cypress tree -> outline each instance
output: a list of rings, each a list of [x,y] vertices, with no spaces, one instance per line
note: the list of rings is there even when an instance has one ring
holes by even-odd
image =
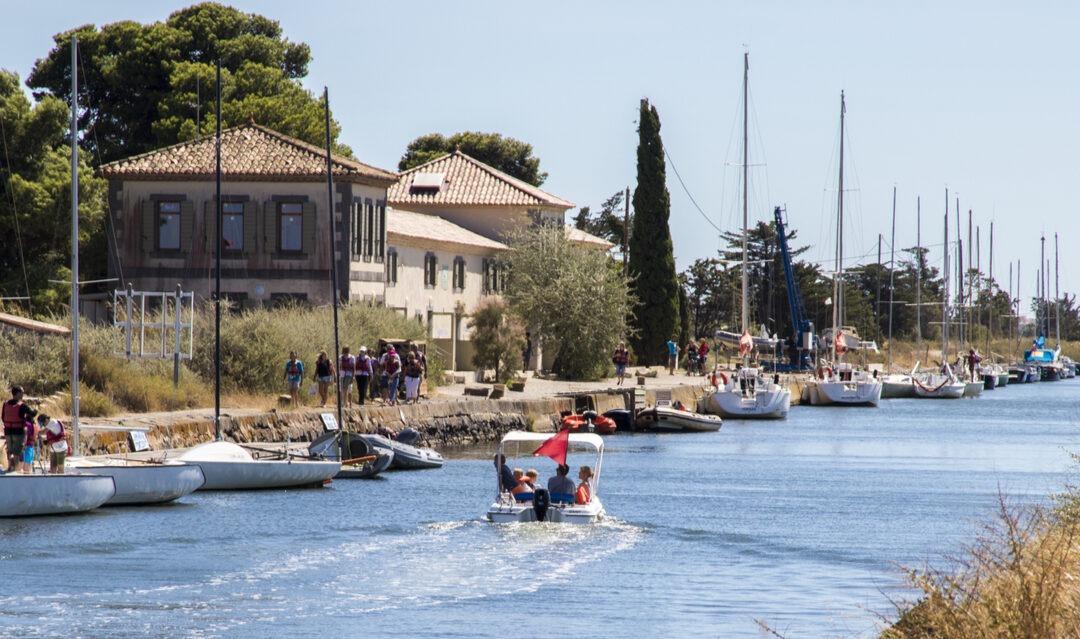
[[[666,362],[667,354],[665,342],[677,332],[680,322],[678,287],[672,240],[669,226],[670,200],[666,184],[665,158],[660,133],[660,121],[656,109],[650,105],[647,99],[642,99],[640,104],[637,159],[637,185],[633,197],[634,216],[629,244],[629,272],[632,278],[632,291],[638,301],[633,322],[637,329],[633,342],[638,361],[651,365]]]

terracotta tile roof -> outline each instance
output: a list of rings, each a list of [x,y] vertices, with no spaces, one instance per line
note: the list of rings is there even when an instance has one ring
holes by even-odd
[[[401,173],[398,181],[389,189],[388,199],[391,204],[410,205],[482,206],[549,207],[567,210],[575,205],[485,164],[460,152],[460,150]],[[418,175],[441,173],[443,177],[441,188],[413,188],[413,183]]]
[[[387,232],[390,237],[394,236],[450,243],[464,246],[500,250],[508,249],[507,245],[475,233],[438,216],[391,209],[387,213]]]
[[[228,181],[323,181],[326,174],[326,157],[323,149],[264,127],[249,123],[222,131],[222,175]],[[99,170],[106,179],[140,180],[186,180],[215,178],[215,136],[206,136],[107,164]],[[395,173],[332,154],[334,180],[389,186],[398,179]]]
[[[584,231],[573,226],[566,226],[566,237],[571,242],[599,247],[608,250],[616,246],[607,240]]]

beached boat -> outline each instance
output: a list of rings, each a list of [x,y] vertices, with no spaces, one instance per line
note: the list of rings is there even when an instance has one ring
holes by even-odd
[[[245,448],[235,443],[223,441],[212,441],[194,447],[181,454],[179,460],[195,464],[201,467],[206,480],[199,490],[241,490],[320,486],[335,476],[342,466],[339,461],[322,461],[297,458],[286,453],[278,455],[276,459],[257,459]]]
[[[395,454],[392,449],[373,445],[357,433],[327,431],[308,446],[309,455],[313,457],[342,461],[341,469],[333,478],[338,479],[364,479],[376,477],[380,473],[390,468]]]
[[[373,446],[392,450],[394,454],[390,468],[392,470],[411,470],[441,468],[445,462],[442,455],[433,449],[425,447],[419,447],[398,439],[392,439],[376,434],[362,434],[361,437]]]
[[[502,490],[496,475],[497,492],[495,500],[488,509],[485,516],[487,520],[496,523],[550,522],[555,523],[588,524],[595,523],[606,515],[598,493],[604,446],[604,439],[595,433],[569,433],[567,437],[567,452],[584,452],[593,456],[590,501],[584,504],[574,504],[574,495],[550,495],[546,488],[537,488],[533,494],[514,494]],[[511,431],[502,438],[499,447],[499,455],[509,459],[524,457],[532,459],[533,451],[542,444],[553,437],[549,434]]]
[[[77,513],[92,510],[101,506],[115,494],[115,484],[111,477],[103,476],[64,474],[27,474],[10,473],[0,475],[0,517],[18,517]]]
[[[659,402],[654,406],[646,408],[638,413],[637,419],[638,427],[643,430],[654,430],[660,432],[703,432],[718,431],[722,426],[722,418],[716,415],[699,413],[689,410],[681,405],[675,406],[670,405],[665,402]]]
[[[106,458],[82,458],[70,459],[65,463],[66,472],[71,474],[107,476],[112,477],[115,483],[115,494],[103,505],[136,505],[166,503],[187,495],[200,488],[205,483],[205,477],[201,468],[197,465],[171,460],[158,462],[104,457]]]

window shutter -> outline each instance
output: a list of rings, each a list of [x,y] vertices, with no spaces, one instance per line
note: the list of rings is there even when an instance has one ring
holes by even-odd
[[[255,252],[257,240],[257,209],[258,205],[254,202],[249,200],[244,202],[243,213],[244,234],[243,253],[247,254]]]
[[[263,203],[264,233],[264,243],[263,248],[264,252],[274,254],[277,250],[277,209],[276,204],[272,201],[268,201]]]
[[[157,228],[155,212],[155,205],[153,201],[143,201],[141,205],[142,229],[142,247],[144,252],[148,253],[152,253],[155,247]]]
[[[386,226],[386,205],[384,201],[379,201],[376,206],[378,221],[377,223],[379,230],[377,237],[375,256],[378,260],[384,259],[387,233]]]
[[[206,251],[211,257],[215,255],[216,223],[215,220],[216,207],[214,201],[206,201],[204,208],[204,245]]]
[[[194,227],[194,202],[185,199],[181,204],[180,223],[180,251],[189,253],[193,251]]]
[[[314,203],[310,202],[304,202],[302,209],[302,248],[304,253],[310,256],[315,253],[316,241],[316,208]],[[333,247],[331,247],[331,259],[333,259]]]

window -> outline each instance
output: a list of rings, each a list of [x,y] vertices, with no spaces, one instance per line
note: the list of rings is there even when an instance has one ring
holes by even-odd
[[[386,227],[386,205],[384,201],[376,202],[374,214],[376,218],[376,230],[374,246],[374,257],[377,262],[382,262],[385,249]]]
[[[244,248],[244,202],[225,202],[222,206],[222,233],[223,239],[221,248],[223,252],[242,252]]]
[[[361,252],[363,232],[361,225],[361,210],[362,204],[355,200],[350,207],[350,228],[352,232],[350,245],[351,261],[360,261],[361,257]]]
[[[424,262],[424,282],[425,288],[435,288],[437,276],[437,256],[433,253],[430,252],[425,255]]]
[[[364,234],[363,257],[364,261],[370,262],[374,252],[374,238],[376,230],[375,226],[374,207],[372,200],[366,200],[364,204],[364,220],[363,224],[364,228]]]
[[[278,206],[278,225],[279,251],[285,253],[298,253],[303,251],[303,204],[298,202],[280,202]]]
[[[454,258],[453,271],[453,288],[455,292],[461,292],[465,287],[466,261],[461,255]]]
[[[508,263],[493,259],[485,259],[483,263],[483,294],[500,294],[505,292],[506,288],[506,281],[509,267]]]
[[[159,201],[156,208],[157,228],[157,249],[163,251],[179,251],[181,247],[181,201]]]
[[[395,286],[398,281],[398,255],[396,249],[392,248],[388,250],[385,263],[386,273],[386,282],[387,286]]]

